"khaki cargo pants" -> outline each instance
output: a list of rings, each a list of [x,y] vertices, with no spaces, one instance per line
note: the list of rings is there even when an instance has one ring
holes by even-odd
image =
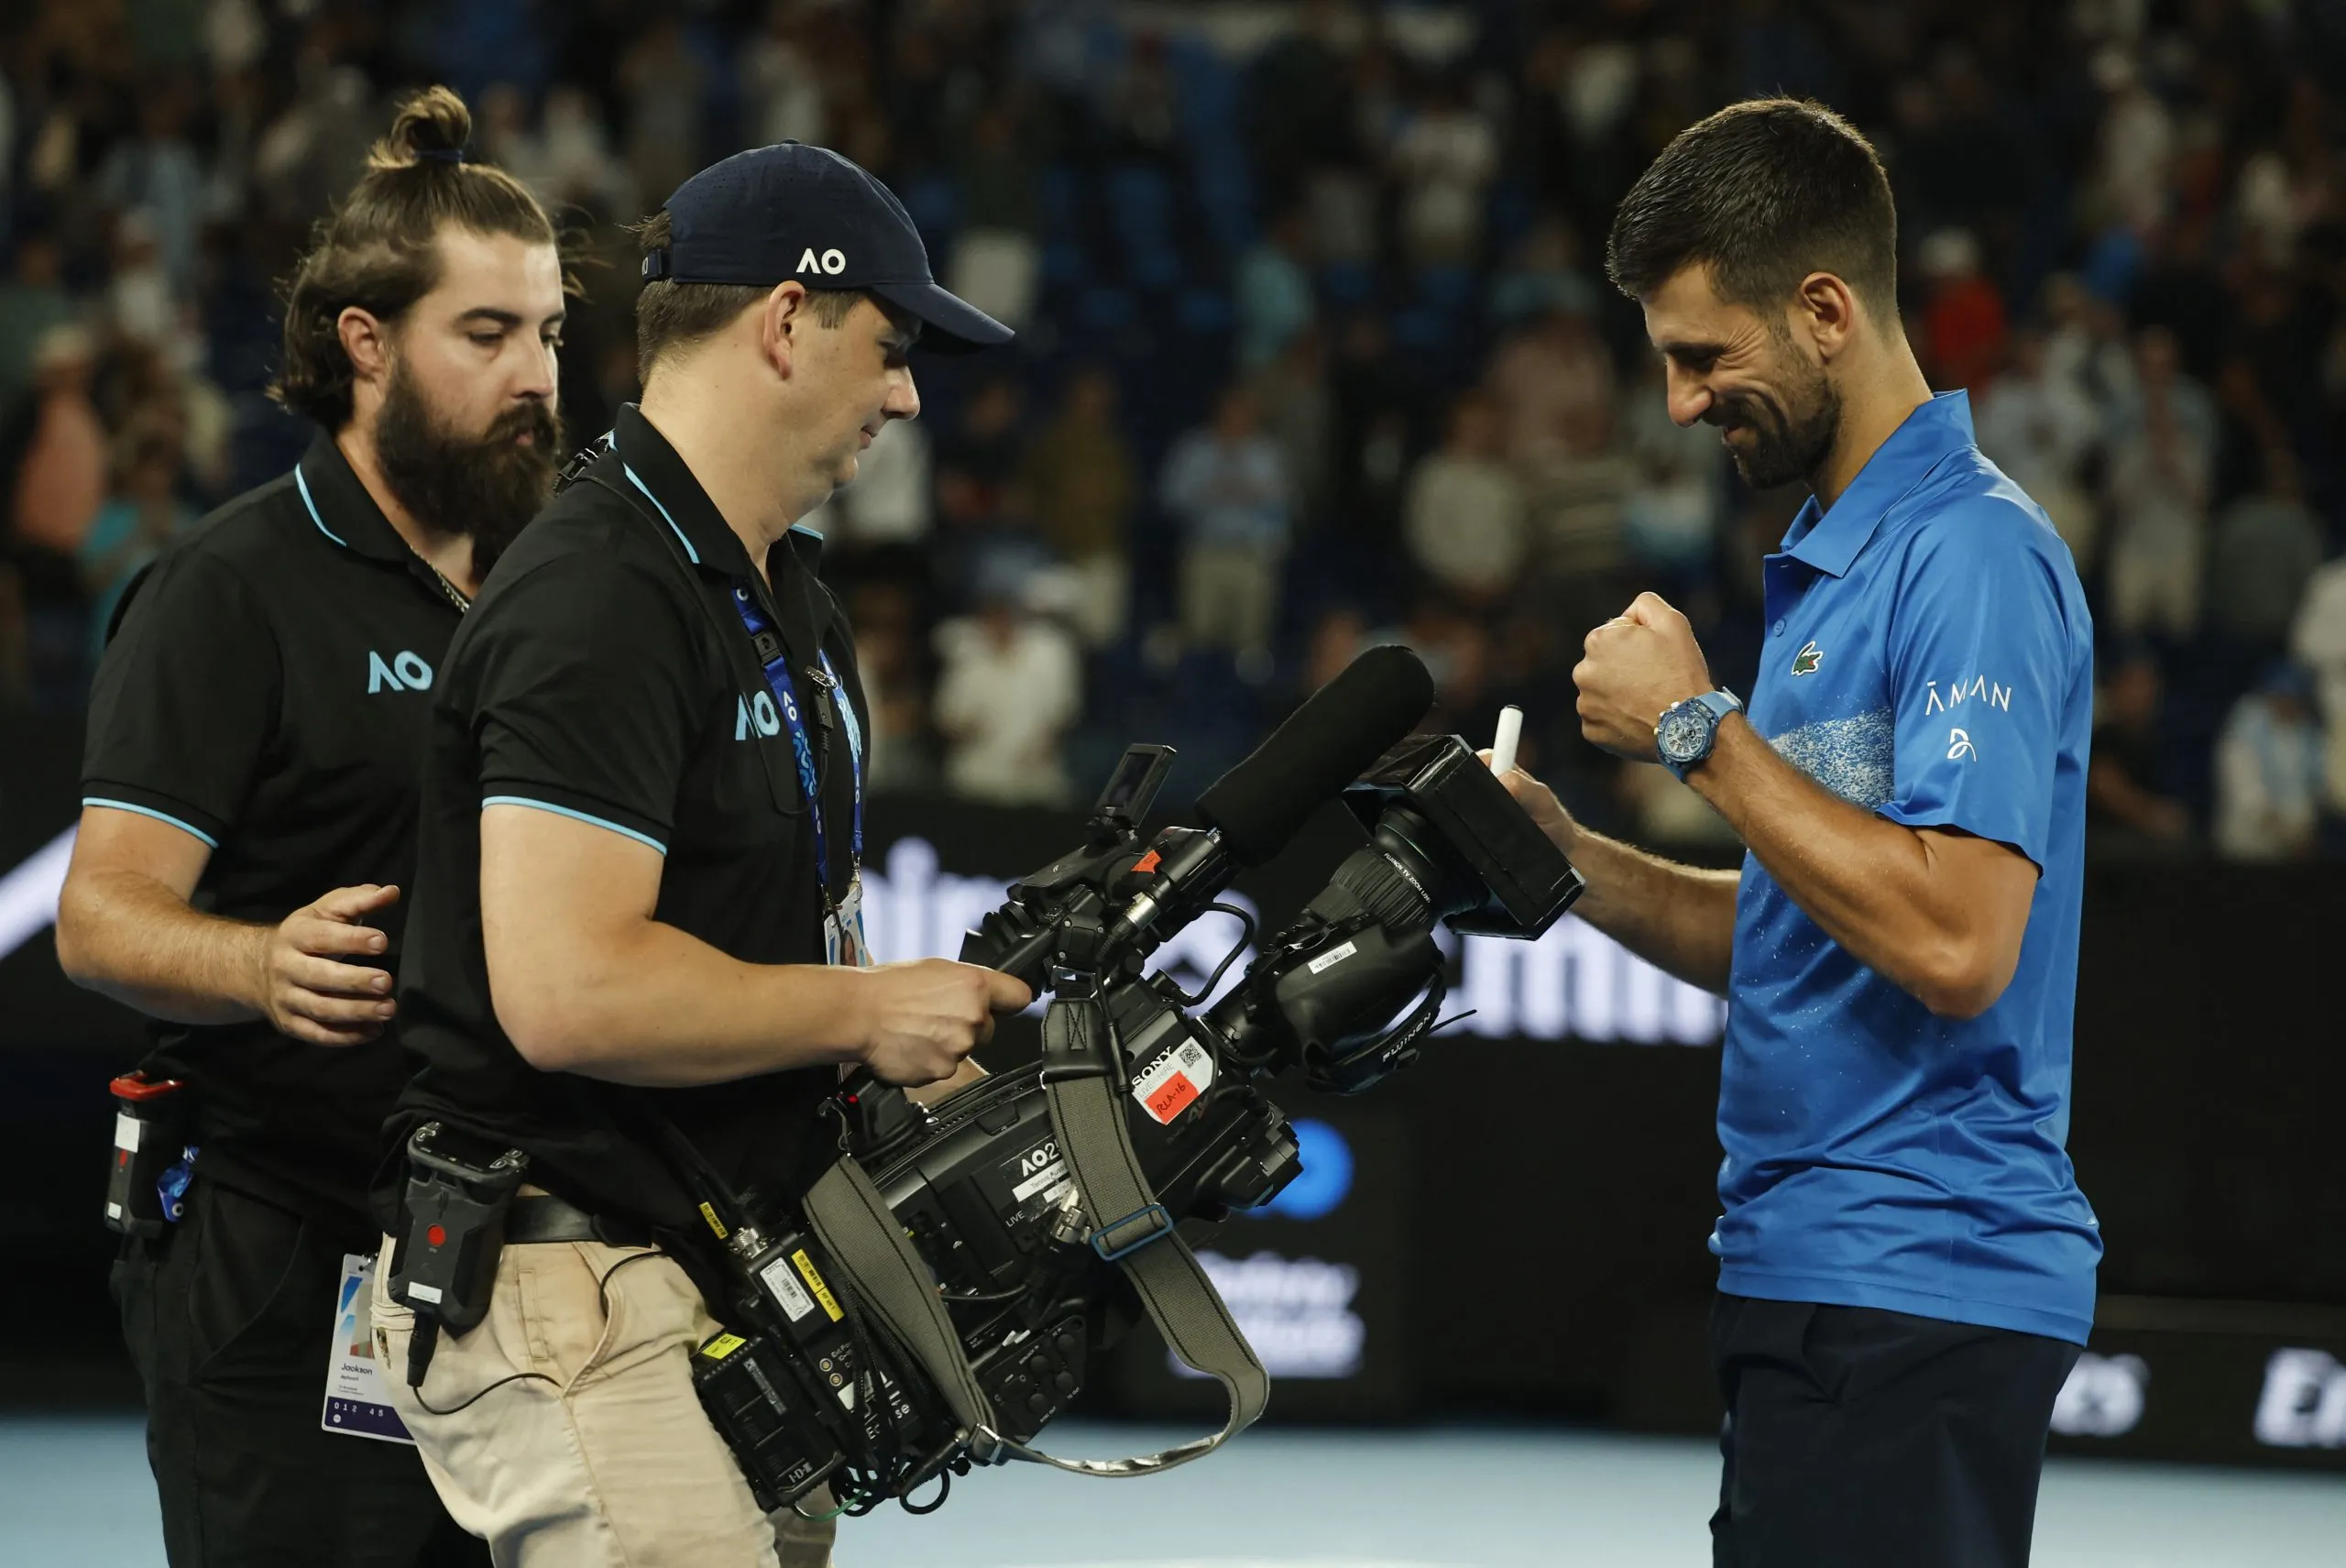
[[[424,1409],[404,1377],[414,1314],[387,1296],[388,1266],[378,1270],[373,1313],[378,1364],[440,1497],[459,1525],[488,1541],[499,1568],[824,1568],[836,1527],[761,1510],[732,1457],[703,1413],[690,1380],[689,1354],[719,1327],[678,1265],[652,1249],[565,1242],[510,1245],[501,1253],[488,1319],[465,1336],[442,1335],[421,1393],[442,1415]],[[820,1490],[801,1505],[818,1513],[831,1505]]]

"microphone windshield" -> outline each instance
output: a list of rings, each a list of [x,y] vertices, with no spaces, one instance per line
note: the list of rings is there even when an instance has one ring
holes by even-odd
[[[1398,645],[1381,645],[1365,652],[1337,677],[1306,701],[1265,742],[1205,791],[1196,801],[1200,814],[1216,828],[1228,853],[1240,865],[1257,865],[1283,849],[1320,804],[1334,797],[1414,729],[1434,701],[1433,683],[1424,664],[1409,649]]]

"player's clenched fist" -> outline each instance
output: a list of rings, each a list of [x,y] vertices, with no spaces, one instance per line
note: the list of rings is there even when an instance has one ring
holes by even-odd
[[[863,1025],[861,1032],[862,1061],[882,1080],[907,1088],[950,1078],[972,1051],[992,1038],[996,1014],[1019,1012],[1033,1001],[1032,989],[1012,975],[942,959],[926,959],[884,965],[864,971]]]
[[[1596,746],[1634,762],[1657,761],[1655,728],[1662,713],[1672,706],[1713,689],[1707,664],[1686,617],[1654,593],[1641,593],[1622,615],[1591,631],[1585,639],[1584,658],[1572,674],[1579,693],[1577,707],[1584,738]]]

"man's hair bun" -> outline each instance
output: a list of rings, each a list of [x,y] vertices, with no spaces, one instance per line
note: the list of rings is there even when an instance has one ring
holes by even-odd
[[[371,148],[367,167],[378,170],[408,168],[422,162],[453,162],[464,149],[471,135],[471,114],[462,98],[449,87],[433,85],[401,103],[389,135]]]
[[[338,430],[352,417],[354,372],[337,326],[342,311],[356,305],[389,323],[437,285],[442,260],[438,239],[450,227],[485,236],[506,236],[561,248],[562,239],[531,190],[492,163],[465,160],[472,117],[460,95],[444,86],[433,86],[402,101],[389,134],[372,147],[366,170],[348,194],[319,225],[288,286],[282,368],[269,390],[284,406],[330,430]],[[576,292],[575,281],[565,274],[565,292]]]

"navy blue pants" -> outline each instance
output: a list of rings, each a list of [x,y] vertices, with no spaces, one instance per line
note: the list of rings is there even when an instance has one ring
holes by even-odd
[[[1712,1357],[1727,1412],[1720,1438],[1724,1464],[1719,1508],[1711,1522],[1714,1568],[2026,1568],[2052,1406],[2078,1354],[2080,1347],[2049,1338],[1878,1310],[1756,1299],[1720,1293],[1713,1309]]]

